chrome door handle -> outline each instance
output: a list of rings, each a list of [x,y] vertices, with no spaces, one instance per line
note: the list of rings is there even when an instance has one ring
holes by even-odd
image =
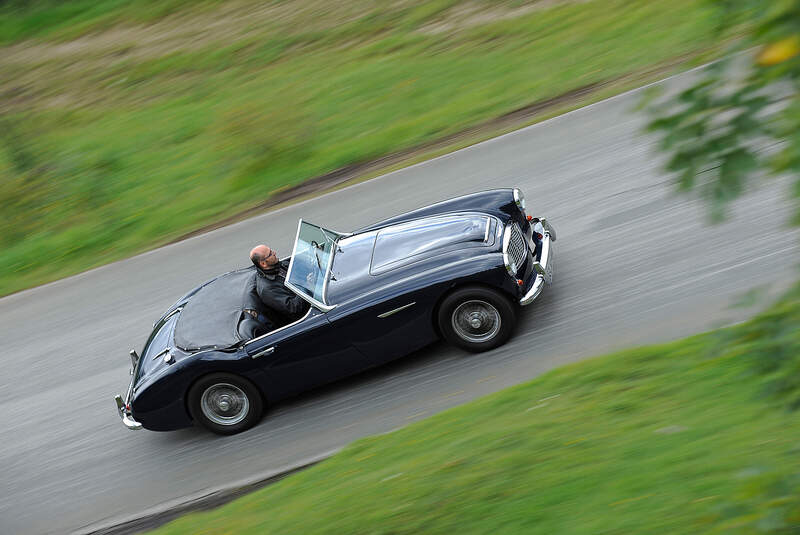
[[[275,346],[273,346],[258,352],[252,355],[251,358],[254,359],[274,353],[275,349]]]

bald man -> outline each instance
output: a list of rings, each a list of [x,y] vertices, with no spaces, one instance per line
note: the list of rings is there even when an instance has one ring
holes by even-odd
[[[265,245],[261,244],[253,248],[250,253],[250,259],[256,267],[256,291],[261,301],[268,310],[275,314],[268,314],[270,318],[278,316],[272,323],[279,323],[274,327],[279,327],[297,320],[305,314],[309,305],[301,298],[284,285],[289,260],[282,262],[278,259],[276,251]]]

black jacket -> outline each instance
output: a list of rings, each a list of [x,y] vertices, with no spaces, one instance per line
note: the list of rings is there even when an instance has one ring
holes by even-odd
[[[265,313],[278,326],[295,321],[304,315],[310,305],[284,285],[288,264],[288,260],[280,263],[275,270],[265,271],[257,268],[255,284],[257,294],[266,309]]]

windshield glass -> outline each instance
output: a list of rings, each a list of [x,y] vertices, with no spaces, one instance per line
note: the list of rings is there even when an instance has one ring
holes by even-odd
[[[325,294],[329,274],[337,239],[343,235],[300,220],[298,231],[286,278],[286,286],[314,305],[328,305],[325,301]]]

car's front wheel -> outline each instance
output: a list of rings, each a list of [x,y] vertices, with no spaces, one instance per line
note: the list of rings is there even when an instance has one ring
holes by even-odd
[[[439,307],[438,320],[440,331],[447,341],[468,351],[477,352],[490,350],[505,343],[512,334],[516,321],[516,310],[508,298],[496,291],[482,287],[465,287],[457,290],[447,296]]]
[[[207,429],[218,434],[229,435],[241,432],[251,427],[257,423],[261,416],[263,408],[263,401],[257,388],[251,383],[245,379],[235,375],[226,373],[213,373],[202,378],[192,386],[188,394],[188,403],[190,412],[194,420]]]

